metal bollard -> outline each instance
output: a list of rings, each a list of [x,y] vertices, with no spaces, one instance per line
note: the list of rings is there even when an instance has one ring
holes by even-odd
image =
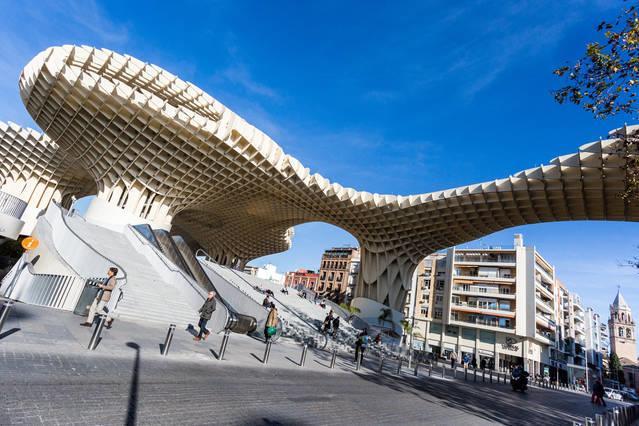
[[[301,357],[299,366],[302,367],[306,364],[305,363],[308,349],[308,345],[306,342],[303,346],[302,354]]]
[[[264,363],[262,364],[267,364],[270,354],[272,342],[270,340],[266,343],[262,362]]]
[[[416,376],[417,378],[418,374],[419,362],[415,362],[414,372],[414,376]]]
[[[432,371],[432,364],[429,363],[428,366],[428,375],[430,378]]]
[[[586,426],[590,426],[594,425],[594,423],[593,419],[589,417],[585,417],[584,425]]]
[[[397,371],[396,373],[397,375],[401,375],[402,366],[403,362],[402,358],[400,356],[398,363]]]
[[[446,368],[444,364],[442,364],[442,373],[441,377],[444,378],[445,378],[445,372]]]
[[[104,326],[106,322],[107,316],[103,314],[100,314],[98,322],[94,330],[88,346],[88,350],[95,350],[100,339],[101,334]]]
[[[464,369],[464,380],[467,381],[467,372],[468,370],[466,366]]]
[[[474,382],[478,381],[477,380],[477,369],[475,368],[473,368],[474,374]]]
[[[359,371],[361,366],[361,363],[363,355],[361,353],[360,356],[357,357],[356,362],[356,371]]]
[[[483,369],[482,372],[482,382],[485,382],[485,369]]]
[[[601,414],[597,414],[599,413],[595,414],[595,425],[598,426],[604,426],[604,416]]]
[[[492,385],[493,381],[493,372],[491,369],[489,372],[489,381]]]
[[[383,371],[384,358],[383,355],[380,355],[380,357],[378,367],[378,373],[382,373]]]
[[[168,355],[169,350],[173,337],[173,336],[176,326],[175,324],[170,324],[163,346],[162,353],[163,357],[164,356]]]
[[[223,339],[221,345],[219,355],[219,360],[223,360],[225,355],[225,352],[227,348],[229,339],[230,337],[230,329],[226,328],[224,334]]]
[[[333,369],[334,369],[336,360],[337,353],[337,349],[333,349],[332,354],[330,365],[330,368]]]
[[[1,333],[5,322],[8,317],[10,311],[14,304],[14,302],[9,300],[6,300],[3,305],[3,308],[1,312],[0,310],[0,331]]]

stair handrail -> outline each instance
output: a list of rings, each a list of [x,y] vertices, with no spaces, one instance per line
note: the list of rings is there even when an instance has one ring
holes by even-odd
[[[120,265],[112,259],[102,254],[87,241],[83,238],[70,226],[66,215],[64,214],[65,210],[61,205],[61,204],[53,200],[52,203],[59,208],[59,212],[62,219],[62,221],[65,225],[67,230],[71,232],[74,236],[84,244],[99,257],[118,268],[118,270],[122,272],[123,276],[116,278],[116,281],[121,281],[125,284],[121,284],[120,287],[124,286],[127,281],[127,273],[125,269]],[[78,271],[73,268],[78,276],[83,276]],[[59,255],[64,258],[61,253],[58,252]]]
[[[198,294],[204,296],[207,292],[198,285],[194,285],[192,281],[194,278],[189,277],[186,273],[166,257],[164,253],[154,245],[141,235],[141,233],[135,229],[132,225],[128,225],[128,229],[132,231],[133,233],[143,245],[149,246],[158,256],[168,269],[181,275]]]

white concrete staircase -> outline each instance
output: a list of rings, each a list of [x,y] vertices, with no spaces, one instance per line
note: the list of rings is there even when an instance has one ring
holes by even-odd
[[[328,308],[324,309],[310,301],[299,297],[293,288],[288,295],[280,293],[282,286],[211,262],[206,262],[206,265],[222,278],[237,288],[248,297],[260,305],[266,295],[256,289],[255,286],[263,290],[270,289],[274,294],[274,301],[278,308],[280,318],[285,324],[283,336],[300,341],[310,338],[319,337],[317,332],[329,310]],[[346,321],[342,321],[340,325],[339,342],[353,345],[358,331],[352,327]]]
[[[166,282],[151,265],[144,255],[137,252],[124,234],[86,222],[80,217],[68,217],[68,224],[74,232],[99,252],[111,259],[123,268],[127,274],[127,284],[123,289],[124,297],[116,309],[116,317],[124,320],[150,322],[164,324],[174,323],[180,327],[184,327],[190,324],[197,325],[199,306],[194,306],[188,302],[189,298],[183,296],[182,291],[194,291],[190,288],[179,289]]]

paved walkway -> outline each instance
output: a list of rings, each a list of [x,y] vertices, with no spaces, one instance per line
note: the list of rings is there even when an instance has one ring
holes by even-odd
[[[377,373],[378,360],[368,359],[360,371],[355,371],[350,354],[341,354],[334,370],[328,368],[330,353],[310,350],[305,368],[298,365],[302,347],[288,342],[279,342],[273,346],[268,366],[261,363],[264,343],[246,336],[232,335],[224,362],[217,360],[215,355],[221,343],[221,336],[211,336],[207,342],[196,343],[188,330],[177,330],[168,358],[160,355],[160,346],[167,329],[118,321],[112,330],[105,330],[104,338],[95,352],[85,350],[92,330],[78,326],[82,319],[69,313],[18,304],[0,335],[0,376],[3,382],[0,397],[0,424],[328,424],[332,423],[373,424],[571,424],[572,420],[594,415],[595,410],[585,396],[564,392],[532,389],[526,394],[513,393],[508,385],[466,382],[427,375],[425,368],[417,379],[408,371],[396,376],[396,362],[388,361],[383,374]]]

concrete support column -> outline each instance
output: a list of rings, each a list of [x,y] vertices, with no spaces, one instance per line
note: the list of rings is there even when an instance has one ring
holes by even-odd
[[[403,311],[406,295],[410,288],[412,276],[417,266],[417,262],[415,262],[407,256],[389,251],[376,252],[362,245],[360,249],[361,257],[360,271],[356,288],[356,297],[365,297],[387,305],[394,310]]]

